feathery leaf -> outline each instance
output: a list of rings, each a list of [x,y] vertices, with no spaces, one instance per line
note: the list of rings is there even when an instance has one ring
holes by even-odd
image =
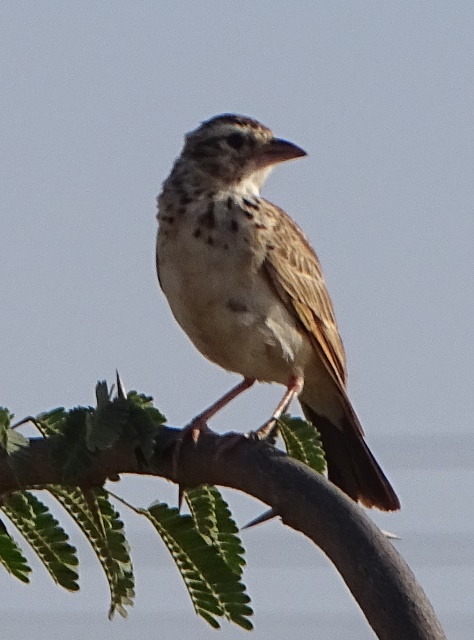
[[[0,563],[4,566],[7,571],[24,583],[29,583],[29,573],[32,571],[20,548],[16,542],[9,534],[3,522],[0,519]]]
[[[109,586],[111,601],[109,612],[109,618],[117,611],[123,617],[127,616],[126,606],[133,606],[134,582],[133,569],[129,551],[129,547],[125,537],[123,525],[118,513],[110,502],[106,491],[102,489],[88,491],[86,496],[81,489],[51,485],[47,488],[73,519],[91,545],[105,573]]]
[[[197,488],[185,490],[184,495],[198,531],[208,544],[214,546],[228,566],[240,577],[245,563],[244,554],[245,552],[238,534],[238,529],[231,515],[228,505],[217,488],[213,486],[203,486]]]
[[[13,415],[5,407],[0,407],[0,451],[4,451],[8,456],[16,452],[21,448],[29,445],[29,440],[27,438],[16,431],[10,428],[11,420],[13,419]]]
[[[93,412],[93,409],[89,407],[78,407],[69,411],[65,414],[65,418],[61,425],[61,430],[59,436],[54,441],[53,458],[56,465],[61,470],[64,481],[73,484],[76,478],[89,467],[92,459],[92,454],[87,446],[86,441],[88,418]]]
[[[324,452],[319,434],[316,428],[310,423],[300,418],[291,417],[286,413],[278,422],[279,429],[287,451],[290,456],[304,463],[320,474],[326,472],[326,464]]]
[[[15,492],[4,498],[1,508],[32,548],[50,574],[54,581],[68,590],[75,591],[79,589],[78,581],[78,575],[74,568],[78,565],[76,549],[68,543],[68,536],[50,512],[47,507],[30,492]]]
[[[36,418],[35,423],[38,429],[43,436],[43,437],[47,437],[61,433],[67,416],[67,413],[63,407],[59,407],[50,411],[39,414]]]
[[[245,591],[245,586],[240,582],[239,577],[223,559],[220,552],[200,535],[191,516],[181,515],[177,509],[162,503],[156,503],[147,510],[140,510],[153,524],[170,552],[184,580],[197,614],[204,618],[213,628],[220,628],[216,617],[224,617],[247,630],[254,628],[248,618],[253,613],[248,604],[250,600]]]

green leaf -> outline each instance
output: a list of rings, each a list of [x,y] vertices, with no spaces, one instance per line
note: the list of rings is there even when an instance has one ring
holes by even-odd
[[[56,435],[61,436],[55,440],[53,454],[54,461],[62,471],[63,479],[73,485],[78,476],[87,469],[95,452],[112,448],[121,437],[128,442],[130,448],[139,452],[138,461],[144,465],[148,464],[155,452],[155,442],[156,428],[165,423],[165,417],[153,405],[151,397],[131,391],[126,398],[120,397],[111,400],[106,382],[98,382],[96,388],[97,408],[85,407],[78,407],[66,412],[62,407],[49,412],[40,414],[36,419],[36,425],[44,437]]]
[[[90,451],[103,450],[111,447],[122,437],[129,439],[134,449],[139,449],[146,464],[153,457],[155,449],[155,436],[156,428],[165,422],[164,416],[153,406],[151,397],[138,394],[133,391],[129,393],[126,399],[119,397],[109,401],[106,383],[98,383],[96,390],[98,403],[96,410],[87,417],[86,443]]]
[[[133,390],[127,394],[127,398],[135,405],[140,407],[144,409],[149,413],[150,417],[153,416],[153,421],[156,426],[166,423],[166,417],[157,409],[153,405],[153,398],[144,394],[140,394]]]
[[[58,468],[61,470],[64,481],[73,484],[77,477],[82,473],[90,466],[92,458],[92,453],[88,448],[86,442],[87,423],[88,417],[94,410],[90,408],[78,407],[67,412],[62,426],[60,435],[54,441],[54,447],[52,452],[54,461]]]
[[[116,398],[112,402],[106,381],[99,381],[96,386],[96,390],[97,408],[88,415],[86,422],[87,426],[86,433],[86,442],[88,449],[92,452],[99,450],[105,450],[110,448],[117,442],[124,432],[129,421],[129,403],[124,398]]]
[[[111,601],[109,612],[111,618],[116,610],[121,616],[126,617],[127,613],[125,606],[132,606],[134,594],[134,578],[128,543],[125,537],[123,524],[118,513],[110,502],[106,491],[102,489],[91,490],[85,495],[81,489],[49,485],[48,489],[73,519],[91,545],[105,573],[109,586]]]
[[[217,488],[213,486],[203,486],[198,488],[185,490],[184,495],[198,531],[208,544],[214,546],[228,566],[240,577],[245,563],[244,554],[245,552],[238,534],[238,529],[231,515],[228,505]]]
[[[5,434],[6,436],[5,441],[2,436],[2,443],[1,448],[5,448],[4,449],[9,456],[17,452],[21,449],[29,446],[29,439],[24,436],[20,433],[12,429],[8,429]]]
[[[8,409],[4,407],[0,407],[0,429],[5,429],[5,430],[10,428],[11,422],[14,416]]]
[[[140,510],[152,523],[168,548],[182,576],[197,614],[204,618],[213,628],[220,628],[216,617],[224,617],[247,630],[254,628],[248,618],[253,613],[248,604],[250,600],[245,591],[245,586],[240,582],[239,575],[231,569],[215,546],[209,544],[199,533],[191,516],[179,514],[178,510],[162,503],[156,503],[147,510]]]
[[[287,451],[290,456],[304,463],[319,473],[325,473],[326,469],[326,464],[324,452],[319,433],[315,427],[310,423],[300,418],[295,418],[285,414],[278,422],[279,429]]]
[[[50,574],[54,581],[68,590],[75,591],[79,589],[78,581],[78,575],[74,568],[78,566],[78,561],[75,548],[68,543],[68,536],[44,504],[35,497],[31,492],[16,492],[5,497],[1,508],[32,548]]]
[[[10,428],[11,421],[14,416],[6,408],[0,407],[0,451],[3,450],[8,456],[16,452],[20,449],[29,445],[29,440],[18,432]]]
[[[165,416],[157,409],[153,405],[153,398],[133,391],[129,391],[127,398],[132,407],[130,415],[130,420],[136,432],[138,442],[138,446],[145,462],[149,463],[155,453],[155,436],[156,428],[162,426],[166,421]]]
[[[17,543],[9,534],[3,522],[0,519],[0,563],[4,566],[7,571],[24,583],[29,583],[29,573],[32,571],[26,559]]]
[[[67,417],[67,413],[63,407],[58,407],[48,412],[42,413],[36,417],[35,423],[38,429],[44,438],[62,433],[63,428]]]
[[[86,442],[88,449],[92,452],[99,450],[105,450],[110,448],[117,442],[124,432],[129,422],[129,412],[130,408],[127,400],[116,399],[105,405],[99,407],[87,416]]]

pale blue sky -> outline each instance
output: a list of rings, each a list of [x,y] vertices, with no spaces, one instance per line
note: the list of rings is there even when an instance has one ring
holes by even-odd
[[[474,390],[472,320],[474,313],[472,244],[474,240],[473,135],[474,4],[467,2],[218,2],[60,2],[1,2],[0,126],[2,355],[1,401],[20,417],[56,406],[92,403],[95,380],[112,378],[117,367],[128,387],[151,393],[174,425],[183,424],[238,379],[204,361],[175,323],[158,288],[154,270],[155,196],[181,146],[183,134],[214,114],[229,111],[253,116],[307,150],[309,157],[275,169],[263,194],[288,211],[303,227],[322,260],[348,355],[351,396],[373,446],[403,501],[401,514],[375,520],[403,535],[400,551],[407,556],[454,638],[462,638],[474,597],[473,557],[444,570],[438,566],[442,542],[433,543],[431,560],[416,555],[424,535],[457,533],[474,543],[473,487],[474,462],[470,445],[460,464],[450,450],[471,443]],[[149,569],[158,544],[133,517],[128,521],[141,549],[137,558],[138,601],[127,622],[106,622],[107,593],[91,561],[87,561],[82,595],[61,594],[38,569],[28,590],[0,573],[0,591],[6,592],[11,638],[25,637],[24,625],[46,615],[45,634],[66,629],[70,638],[134,636],[164,629],[160,637],[171,637],[178,614],[183,636],[208,637],[211,631],[195,617],[172,567]],[[328,620],[322,638],[343,638],[346,622],[355,639],[371,635],[334,571],[300,538],[274,523],[245,534],[252,563],[248,575],[257,614],[255,638],[284,638],[291,623],[306,637],[291,615],[302,611],[309,628]],[[262,423],[282,391],[275,386],[250,390],[211,424],[218,430],[247,429]],[[155,499],[175,500],[174,490],[166,484],[126,480],[122,491],[144,506]],[[262,507],[237,496],[231,496],[241,525]],[[67,611],[98,621],[86,632],[71,625]],[[261,550],[273,543],[273,564],[261,565]],[[289,546],[306,559],[291,568]],[[247,637],[244,632],[225,630],[222,639]],[[66,617],[51,617],[50,611],[62,607]],[[17,606],[33,617],[17,619]],[[404,465],[404,448],[413,463]]]

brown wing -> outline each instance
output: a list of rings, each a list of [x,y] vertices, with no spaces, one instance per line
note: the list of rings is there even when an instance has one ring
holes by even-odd
[[[345,353],[336,322],[332,303],[326,287],[319,260],[300,228],[285,212],[266,200],[266,203],[277,220],[272,232],[272,238],[278,238],[277,242],[273,242],[272,249],[268,251],[264,266],[271,282],[281,299],[291,312],[296,314],[304,327],[310,334],[314,347],[336,384],[344,390],[347,378]]]
[[[364,432],[346,394],[345,387],[347,379],[344,350],[337,326],[332,305],[324,280],[318,259],[301,230],[285,212],[271,204],[267,203],[272,216],[267,217],[277,219],[272,236],[278,239],[268,249],[264,268],[275,290],[291,313],[296,315],[309,335],[316,353],[339,389],[342,403],[345,409],[345,415],[339,423],[329,420],[304,400],[301,401],[304,414],[319,429],[326,454],[329,479],[355,500],[359,500],[368,507],[374,506],[387,511],[399,509],[400,503],[393,489],[364,441]]]

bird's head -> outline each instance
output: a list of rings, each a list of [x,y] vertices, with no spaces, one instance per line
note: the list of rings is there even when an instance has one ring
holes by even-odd
[[[275,137],[271,130],[255,120],[244,116],[229,114],[223,114],[206,121],[198,128],[187,135],[180,159],[195,174],[208,183],[210,188],[218,189],[238,187],[257,194],[274,165],[284,161],[304,156],[306,152],[291,142]]]

